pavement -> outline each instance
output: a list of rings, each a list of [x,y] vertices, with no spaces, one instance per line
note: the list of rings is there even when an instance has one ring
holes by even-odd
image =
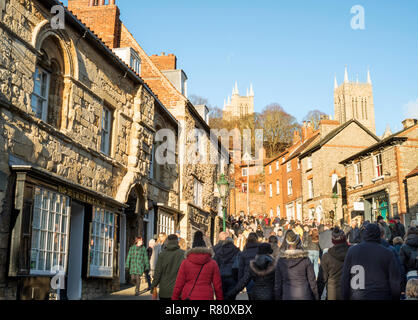
[[[135,286],[130,284],[125,285],[121,285],[121,290],[113,293],[112,294],[95,299],[96,300],[148,300],[152,300],[152,296],[150,291],[147,291],[147,285],[145,281],[142,281],[140,288],[140,295],[135,297]],[[237,300],[248,300],[248,296],[244,291],[237,296]]]

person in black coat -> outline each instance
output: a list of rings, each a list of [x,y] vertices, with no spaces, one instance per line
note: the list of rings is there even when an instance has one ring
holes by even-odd
[[[360,235],[360,229],[359,229],[357,224],[358,224],[356,219],[353,219],[351,223],[351,226],[347,234],[348,242],[351,244],[357,244],[361,242]]]
[[[256,233],[250,233],[248,236],[246,246],[245,244],[244,250],[240,253],[239,257],[238,278],[239,279],[243,278],[246,273],[248,270],[250,263],[255,257],[257,253],[259,244],[258,239],[258,237]],[[251,290],[253,286],[253,282],[251,280],[250,283],[246,286],[247,292],[247,293],[251,293]]]
[[[406,234],[405,230],[405,226],[402,224],[399,216],[395,216],[394,219],[396,222],[399,232],[399,236],[402,238],[404,238],[405,234]]]
[[[313,266],[308,256],[308,252],[302,249],[302,244],[299,236],[290,230],[286,234],[284,243],[282,247],[283,249],[279,255],[276,267],[275,282],[275,300],[319,300],[316,280]]]
[[[228,236],[225,240],[220,240],[218,244],[214,248],[215,254],[214,259],[217,263],[219,267],[222,281],[223,294],[226,295],[226,293],[236,286],[236,282],[233,276],[233,265],[236,258],[240,251],[234,244],[233,239]],[[235,295],[234,297],[231,296],[231,300],[235,300]],[[221,233],[220,236],[221,239]]]
[[[250,300],[274,300],[275,295],[274,294],[275,268],[276,267],[275,260],[271,255],[273,251],[269,243],[263,243],[259,245],[257,253],[254,260],[251,261],[248,269],[243,278],[241,278],[235,287],[225,295],[227,300],[237,295],[244,287],[248,285],[251,280],[254,284],[250,294],[249,292],[248,294]]]
[[[418,263],[417,259],[418,253],[418,228],[414,227],[410,227],[407,233],[406,238],[404,245],[400,248],[400,256],[401,262],[405,269],[407,276],[408,281],[413,278],[418,278]]]
[[[329,249],[327,253],[324,254],[321,261],[320,274],[318,277],[318,283],[319,293],[322,294],[322,289],[326,287],[326,300],[342,300],[341,285],[341,280],[345,258],[349,248],[346,236],[342,230],[337,227],[333,230],[332,237],[333,247]]]
[[[401,273],[399,265],[393,252],[381,245],[380,228],[375,224],[368,224],[365,230],[363,242],[350,248],[345,259],[342,277],[342,299],[347,300],[399,300],[401,292]]]

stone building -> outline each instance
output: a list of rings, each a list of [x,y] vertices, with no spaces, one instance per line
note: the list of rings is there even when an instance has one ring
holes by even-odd
[[[418,196],[418,166],[408,174],[405,178],[404,183],[405,188],[406,206],[406,210],[410,214],[406,216],[409,220],[413,220],[418,221],[418,200],[417,202]]]
[[[235,86],[232,91],[232,96],[227,99],[224,103],[223,115],[223,119],[228,121],[239,118],[244,117],[248,115],[254,114],[254,93],[252,84],[251,83],[250,88],[244,97],[239,94],[238,85],[236,82]]]
[[[360,215],[364,220],[375,221],[379,215],[385,218],[392,218],[398,214],[407,224],[416,217],[418,202],[418,186],[415,171],[418,161],[418,121],[414,119],[406,119],[403,123],[404,129],[348,157],[340,163],[345,166],[346,175],[347,197],[348,210],[354,216]]]
[[[161,117],[168,128],[177,130],[178,123],[136,72],[122,61],[91,31],[72,14],[65,9],[65,29],[52,28],[51,5],[61,5],[58,1],[34,0],[28,1],[8,0],[0,15],[0,298],[45,299],[51,290],[51,279],[60,268],[64,273],[65,290],[60,290],[61,297],[72,299],[88,299],[104,295],[118,289],[124,280],[124,260],[127,239],[139,235],[149,204],[146,200],[150,192],[157,194],[161,202],[173,203],[174,208],[178,208],[179,199],[176,193],[165,187],[162,193],[154,192],[149,176],[156,125],[156,117]],[[178,170],[174,167],[163,167],[168,182],[176,189]]]
[[[213,241],[219,231],[220,220],[217,216],[220,210],[219,198],[215,196],[216,182],[221,172],[228,169],[229,157],[228,152],[223,148],[218,140],[210,139],[210,128],[203,114],[199,112],[187,98],[187,77],[183,70],[177,68],[177,58],[172,54],[165,54],[148,56],[140,45],[120,19],[120,11],[114,0],[106,5],[105,1],[96,3],[88,0],[68,0],[68,8],[72,12],[102,39],[117,54],[127,62],[133,60],[137,67],[137,72],[179,123],[178,145],[179,173],[179,183],[178,196],[180,200],[180,211],[164,212],[164,217],[154,210],[153,214],[157,216],[157,227],[156,232],[163,232],[171,233],[179,229],[182,237],[187,238],[189,245],[195,231],[201,229],[207,232]],[[209,161],[210,154],[215,154],[215,158],[224,160],[213,163]],[[154,209],[159,206],[154,200]]]
[[[300,134],[297,129],[294,133],[293,144],[280,154],[269,161],[265,165],[265,181],[266,189],[265,200],[267,211],[270,217],[275,217],[284,218],[289,221],[296,220],[302,221],[302,172],[300,162],[298,156],[315,141],[320,132],[314,130],[311,122],[304,122]]]
[[[369,70],[367,73],[367,83],[359,83],[358,78],[356,82],[349,81],[347,68],[345,68],[344,82],[339,86],[335,77],[334,92],[334,102],[335,118],[341,125],[352,119],[356,119],[357,120],[373,133],[376,134],[375,125],[375,119],[372,83]]]
[[[346,191],[345,172],[344,167],[340,162],[345,159],[361,150],[367,148],[381,140],[358,121],[353,119],[340,125],[339,121],[324,119],[319,123],[319,135],[311,145],[298,156],[301,162],[302,180],[303,218],[314,217],[319,220],[328,219],[332,211],[335,215],[335,222],[340,222],[342,218],[348,221],[346,208],[347,204],[345,189]],[[333,200],[334,193],[338,198],[335,205]]]

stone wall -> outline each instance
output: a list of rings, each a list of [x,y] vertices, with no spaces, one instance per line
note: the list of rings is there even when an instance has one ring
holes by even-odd
[[[353,122],[324,145],[319,150],[312,152],[312,169],[308,169],[308,157],[304,157],[301,162],[302,178],[303,217],[307,217],[310,208],[316,208],[320,205],[325,213],[336,209],[331,198],[332,194],[332,174],[337,174],[339,179],[345,178],[345,168],[339,162],[375,143],[377,141],[354,122]],[[339,184],[339,199],[337,203],[337,213],[335,221],[342,218],[342,210],[341,187]],[[308,180],[313,178],[314,190],[314,198],[309,200],[309,193]]]
[[[0,28],[0,210],[0,297],[13,295],[14,286],[12,280],[7,278],[7,259],[12,189],[13,182],[9,167],[11,161],[33,165],[42,168],[63,178],[110,197],[125,200],[127,193],[135,183],[144,182],[148,176],[153,136],[154,115],[155,99],[151,92],[137,80],[124,76],[126,69],[113,63],[103,52],[104,48],[99,49],[67,24],[66,30],[52,30],[46,20],[50,20],[51,14],[41,1],[30,1],[8,0]],[[64,67],[64,89],[59,112],[61,119],[58,126],[53,126],[37,118],[31,108],[31,95],[33,90],[35,66],[39,59],[38,52],[42,45],[39,38],[49,36],[54,38],[63,55]],[[103,154],[100,150],[102,109],[104,105],[113,111],[113,119],[109,154]],[[37,48],[33,47],[32,38],[37,39],[34,44]],[[101,289],[103,295],[104,286],[95,289]],[[127,178],[128,173],[135,173]]]

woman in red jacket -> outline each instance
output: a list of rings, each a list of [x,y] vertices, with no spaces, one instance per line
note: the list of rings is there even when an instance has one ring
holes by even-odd
[[[223,300],[222,283],[219,268],[215,260],[211,259],[214,254],[213,249],[206,248],[202,232],[197,231],[194,236],[192,248],[186,254],[186,258],[181,264],[172,296],[172,300],[214,300],[214,293],[216,296],[216,300]]]

